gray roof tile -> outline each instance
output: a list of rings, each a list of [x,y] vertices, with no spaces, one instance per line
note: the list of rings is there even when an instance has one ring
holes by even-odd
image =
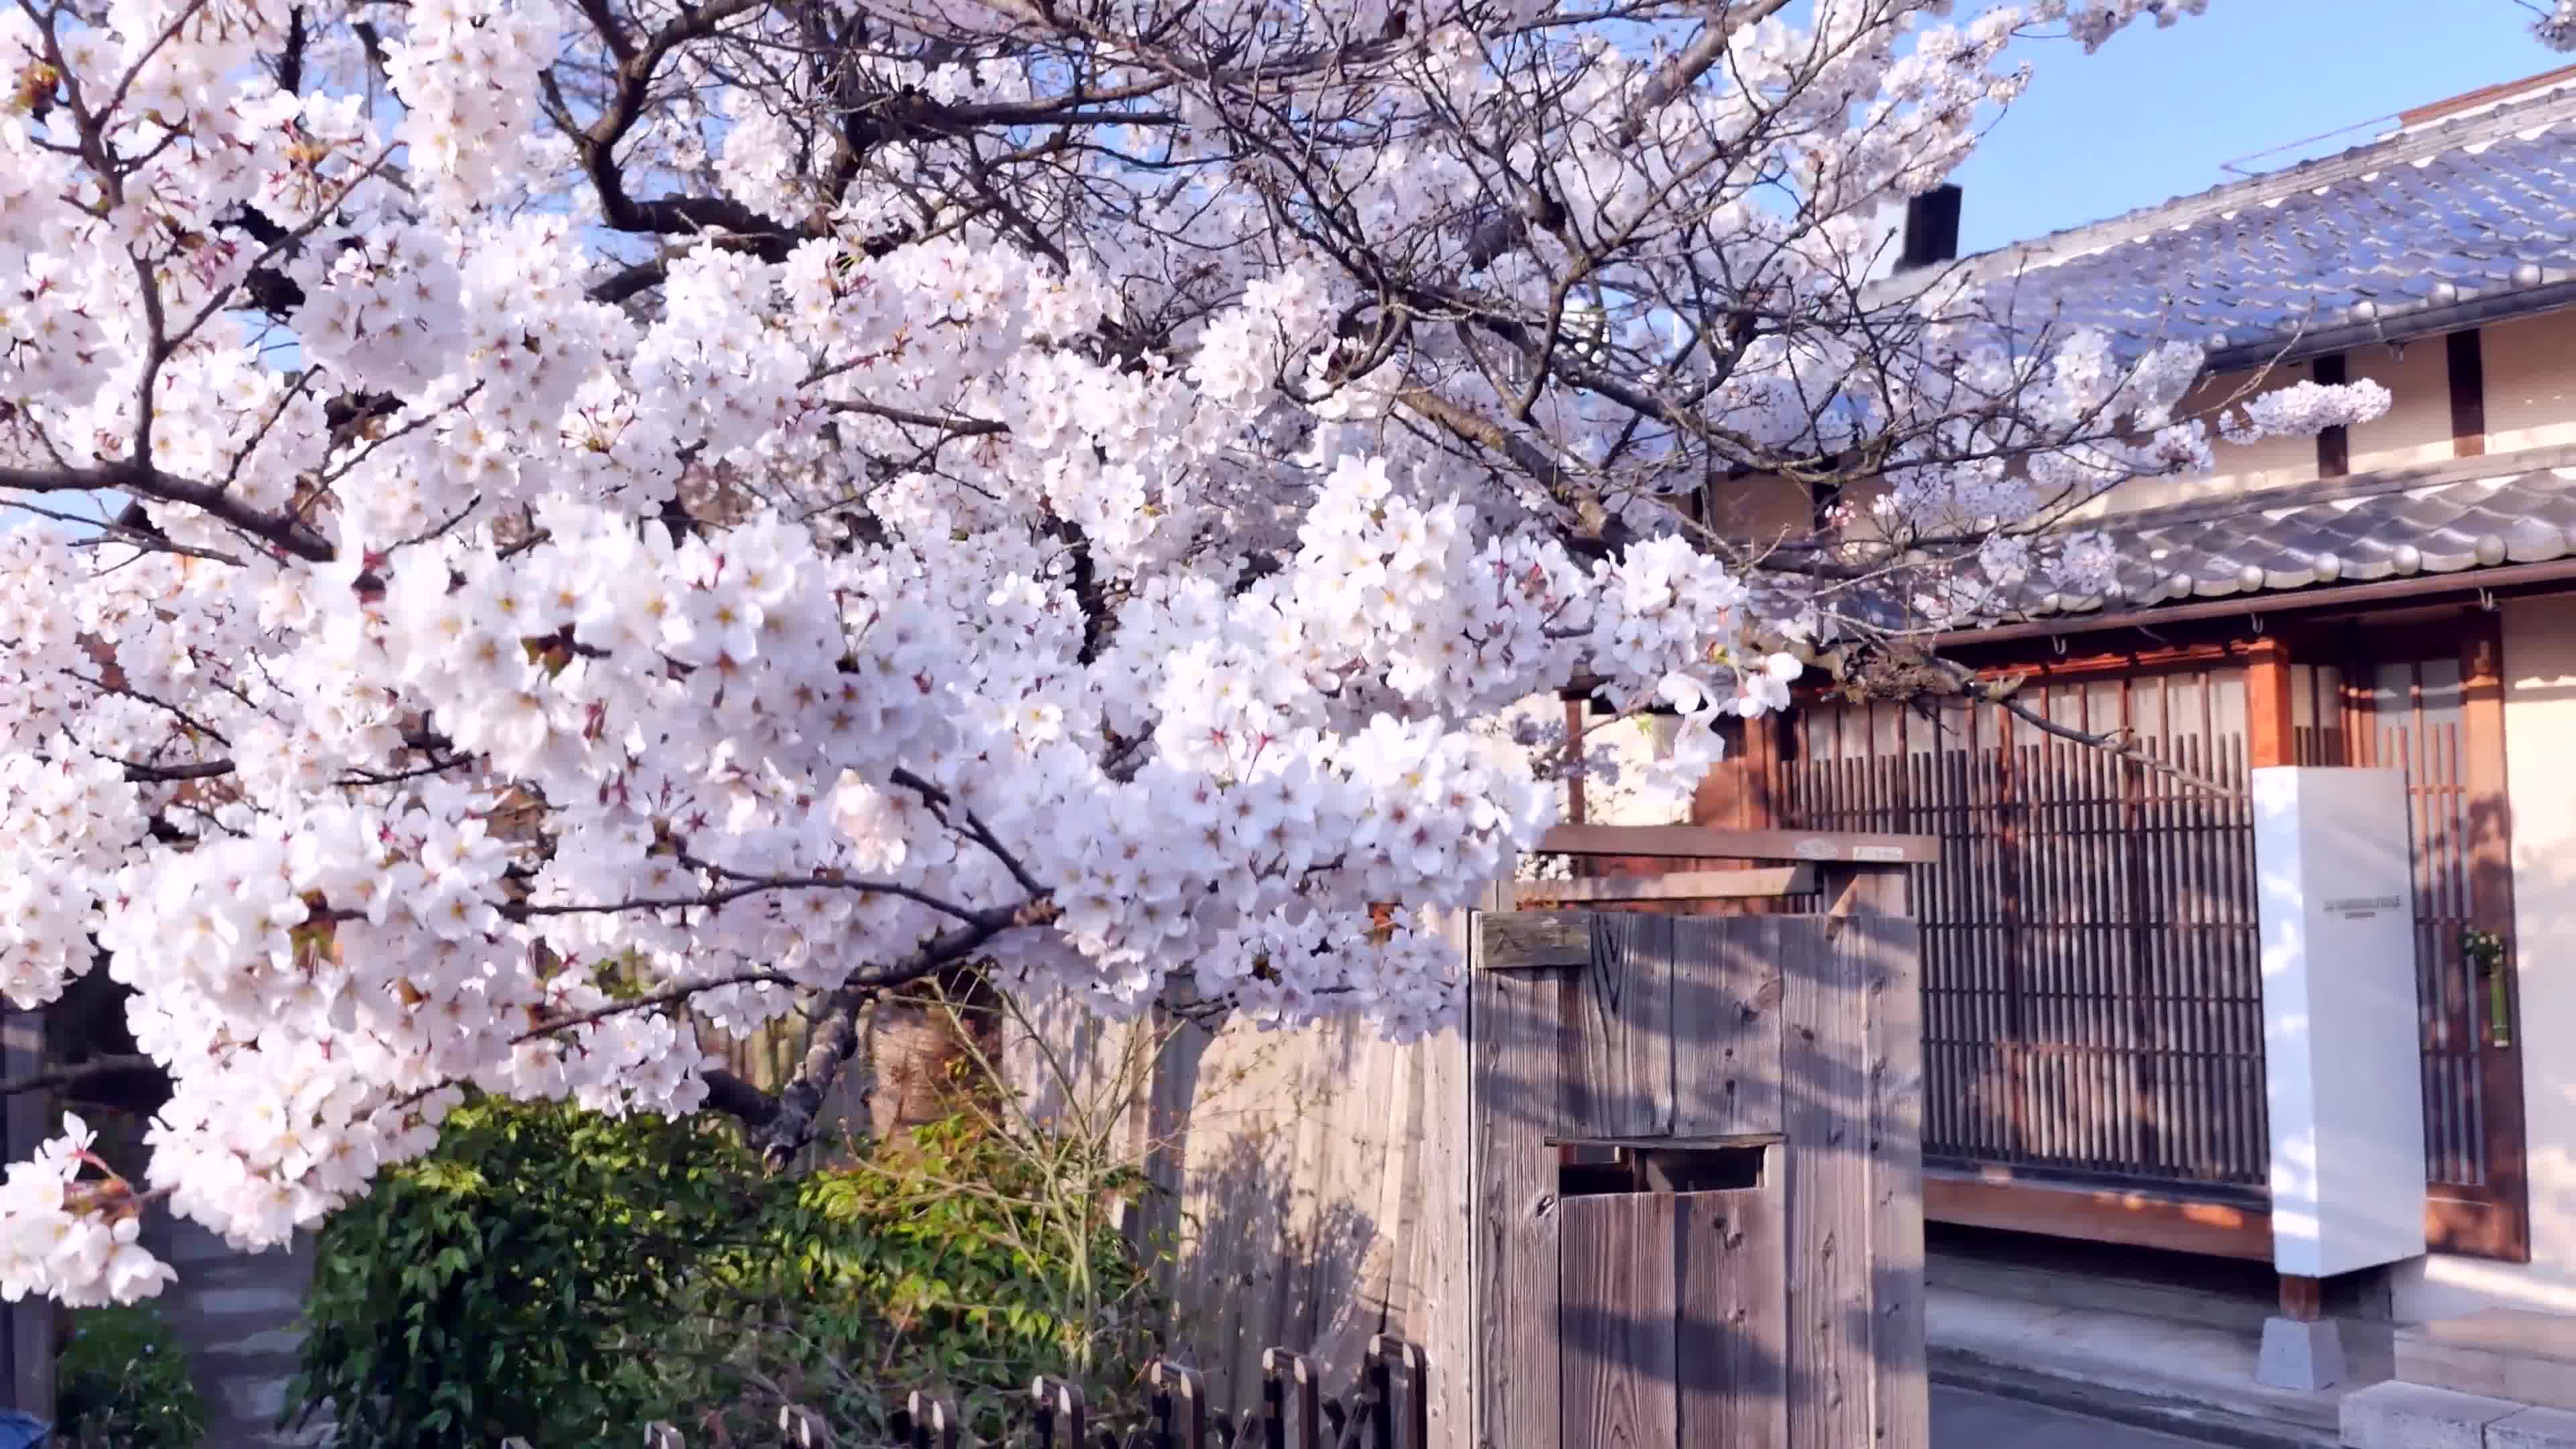
[[[2061,598],[2042,584],[1994,589],[1971,577],[1969,583],[1987,596],[1986,623],[2135,608],[2341,583],[2351,584],[2420,575],[2441,575],[2565,557],[2576,544],[2576,466],[2516,471],[2351,493],[2372,485],[2345,480],[2245,497],[2227,504],[2155,511],[2101,522],[2118,552],[2117,587],[2100,598]]]
[[[2175,339],[2242,347],[2356,322],[2395,323],[2410,311],[2556,283],[2576,271],[2576,87],[2566,87],[2392,136],[2352,151],[1970,259],[1963,265],[1985,285],[1990,302],[2019,326],[2099,325],[2135,348]]]

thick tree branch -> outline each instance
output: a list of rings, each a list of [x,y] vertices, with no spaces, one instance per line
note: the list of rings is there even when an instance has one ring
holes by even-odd
[[[0,1098],[32,1092],[101,1085],[147,1075],[156,1080],[164,1079],[164,1070],[159,1062],[142,1055],[119,1055],[98,1058],[0,1082]]]
[[[128,460],[105,463],[90,467],[34,468],[0,465],[0,488],[35,494],[119,491],[156,501],[194,507],[283,553],[312,562],[330,562],[336,554],[333,545],[299,517],[260,511],[218,486],[172,475],[155,467]]]
[[[1987,680],[1965,665],[1948,659],[1931,661],[1955,683],[1959,695],[1972,701],[1991,704],[2049,736],[2101,751],[2201,792],[2230,798],[2242,793],[2233,787],[2172,765],[2139,746],[2127,729],[2096,733],[2054,721],[2017,694],[2027,675]]]
[[[859,1048],[868,1015],[882,991],[918,980],[950,964],[970,958],[1008,929],[1042,924],[1055,916],[1051,900],[1035,898],[1012,910],[990,912],[977,922],[942,935],[898,963],[854,977],[826,998],[818,1028],[796,1072],[778,1094],[776,1115],[747,1133],[773,1170],[784,1167],[811,1142],[819,1112],[845,1065]]]

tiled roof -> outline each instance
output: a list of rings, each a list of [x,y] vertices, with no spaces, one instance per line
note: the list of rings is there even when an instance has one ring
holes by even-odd
[[[2576,86],[2563,86],[2479,112],[2448,118],[2333,156],[1970,259],[1963,264],[2020,326],[2080,324],[2105,328],[2134,346],[2175,339],[2238,352],[2329,329],[2402,325],[2405,315],[2477,299],[2496,299],[2576,281]]]
[[[1992,622],[2127,610],[2320,586],[2359,584],[2554,560],[2576,553],[2576,466],[2518,467],[2507,457],[2486,477],[2424,471],[2377,481],[2343,479],[2103,521],[2118,557],[2118,587],[2108,596],[2077,598],[2031,590],[1998,593],[1981,611]]]

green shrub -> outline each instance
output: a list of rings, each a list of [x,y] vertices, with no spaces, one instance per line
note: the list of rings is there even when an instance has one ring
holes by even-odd
[[[879,1146],[859,1162],[800,1177],[768,1177],[723,1127],[478,1099],[450,1116],[435,1154],[389,1173],[371,1196],[335,1217],[321,1237],[298,1400],[332,1406],[345,1449],[481,1449],[515,1434],[541,1449],[634,1441],[654,1418],[698,1428],[713,1411],[746,1429],[788,1395],[824,1411],[851,1433],[877,1433],[906,1388],[930,1382],[988,1409],[1039,1371],[1076,1375],[1113,1393],[1125,1381],[1143,1285],[1114,1228],[1115,1197],[1134,1182],[1068,1145],[1012,1132],[970,1111]]]
[[[57,1443],[72,1449],[193,1449],[204,1432],[203,1404],[189,1376],[186,1359],[173,1331],[149,1305],[76,1310],[72,1319],[72,1334],[56,1360]]]
[[[435,1154],[387,1173],[369,1197],[329,1222],[319,1243],[297,1399],[330,1404],[349,1449],[465,1449],[519,1434],[540,1445],[594,1443],[660,1416],[700,1386],[635,1351],[663,1330],[692,1271],[731,1244],[751,1241],[774,1192],[723,1133],[655,1118],[610,1119],[559,1106],[531,1107],[485,1098],[452,1113]]]
[[[807,1177],[782,1215],[773,1272],[728,1283],[732,1300],[762,1328],[754,1341],[761,1377],[797,1381],[802,1399],[854,1434],[881,1435],[909,1387],[934,1386],[952,1393],[974,1428],[996,1437],[1004,1400],[1018,1401],[1041,1372],[1080,1381],[1103,1408],[1119,1401],[1149,1349],[1150,1285],[1115,1226],[1115,1207],[1142,1186],[1141,1176],[1066,1139],[1025,1135],[970,1111],[904,1133],[857,1163]],[[709,1300],[707,1322],[726,1321],[720,1300]]]

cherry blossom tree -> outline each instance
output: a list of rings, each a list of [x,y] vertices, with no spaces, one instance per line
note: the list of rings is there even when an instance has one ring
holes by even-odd
[[[30,1008],[103,977],[160,1100],[142,1182],[101,1174],[79,1121],[0,1186],[0,1290],[91,1303],[155,1293],[171,1274],[136,1244],[136,1214],[158,1204],[256,1249],[319,1221],[425,1149],[465,1087],[624,1111],[726,1111],[778,1163],[801,1149],[875,995],[942,971],[1139,1010],[1173,978],[1264,1022],[1354,1012],[1401,1036],[1447,1023],[1460,967],[1428,925],[1539,838],[1563,741],[1496,725],[1514,701],[1572,685],[1673,719],[1673,770],[1705,769],[1723,718],[1774,709],[1818,653],[1953,618],[1949,562],[2098,586],[2099,542],[2034,527],[2125,479],[2209,467],[2214,421],[2177,408],[2203,357],[2189,338],[2140,351],[2024,317],[1942,268],[1890,278],[1890,207],[1941,182],[2026,79],[2006,45],[2036,32],[2093,44],[2199,0],[2040,0],[1960,14],[1925,0],[22,0],[0,17],[10,107],[0,137],[0,499],[19,517],[0,549],[0,992]],[[1865,529],[1764,539],[1717,526],[1713,498],[1779,484],[1885,483]],[[714,1068],[713,1045],[802,1009],[822,1024],[789,1083],[764,1093]],[[2271,395],[2230,414],[2231,436],[2316,430],[2385,405],[2367,385]]]

